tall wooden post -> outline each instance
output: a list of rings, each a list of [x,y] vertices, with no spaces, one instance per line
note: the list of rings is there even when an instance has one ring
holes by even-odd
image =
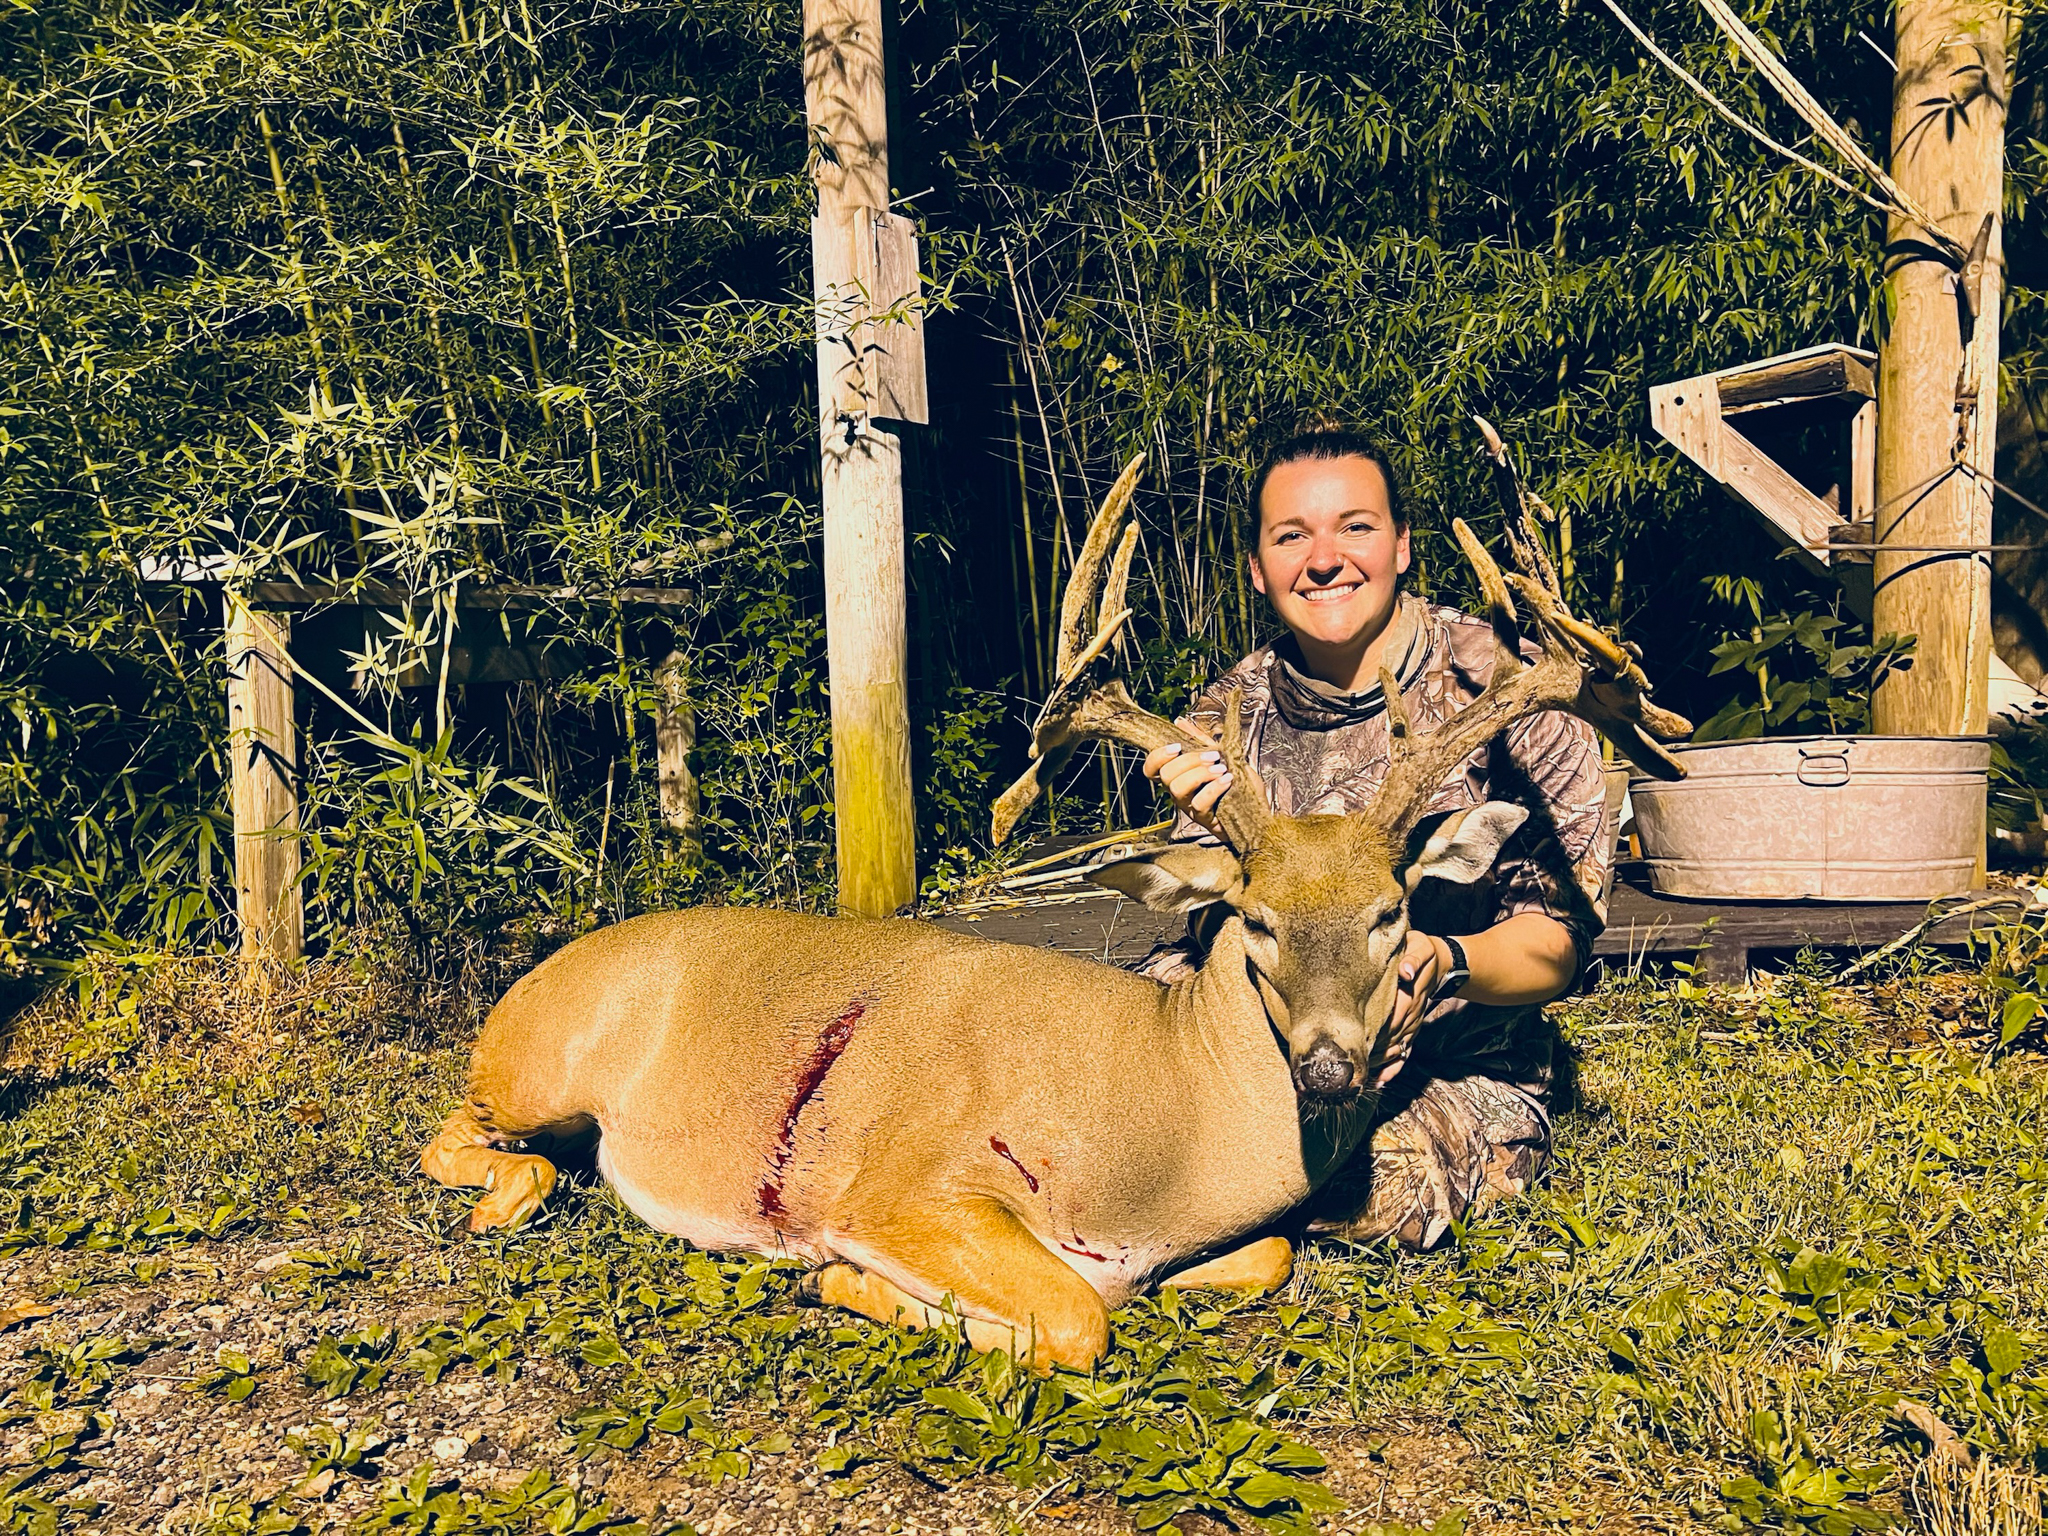
[[[818,305],[818,356],[826,602],[840,908],[853,915],[884,916],[915,899],[916,883],[907,696],[906,597],[901,441],[880,423],[926,420],[914,235],[909,221],[889,213],[888,142],[881,0],[804,0],[804,77],[819,207],[813,223],[814,289]]]
[[[1962,274],[1932,258],[1928,231],[1895,215],[1888,230],[1890,324],[1880,355],[1873,629],[1918,635],[1915,664],[1885,681],[1874,699],[1873,729],[1896,734],[1973,734],[1985,731],[1991,634],[1990,555],[1970,548],[1991,542],[1991,485],[1997,426],[1998,319],[2002,289],[1999,211],[2002,188],[2008,8],[1997,0],[1900,0],[1897,11],[1891,175],[1959,248],[1982,253]],[[1915,546],[1887,554],[1884,545]]]
[[[231,593],[226,599],[229,741],[235,872],[243,957],[295,961],[303,953],[303,904],[299,886],[300,848],[297,839],[296,753],[292,674],[283,648],[290,638],[290,618],[278,613],[257,614]]]

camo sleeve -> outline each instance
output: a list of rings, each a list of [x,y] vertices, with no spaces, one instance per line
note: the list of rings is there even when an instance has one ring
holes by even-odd
[[[1525,912],[1540,912],[1563,924],[1571,932],[1582,970],[1606,921],[1606,900],[1613,870],[1615,805],[1610,807],[1606,774],[1592,726],[1574,716],[1554,711],[1532,716],[1509,730],[1504,753],[1497,753],[1491,794],[1508,799],[1509,781],[1520,780],[1512,797],[1534,809],[1528,822],[1505,847],[1495,867],[1495,922]]]

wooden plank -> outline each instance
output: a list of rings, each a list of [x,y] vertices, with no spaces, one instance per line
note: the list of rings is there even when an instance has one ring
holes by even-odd
[[[1875,399],[1875,355],[1838,344],[1829,344],[1715,373],[1723,415],[1833,399],[1868,401]]]
[[[1816,575],[1829,575],[1828,554],[1831,530],[1844,520],[1831,508],[1803,486],[1758,447],[1724,420],[1719,425],[1722,482],[1746,505],[1756,512],[1787,546],[1799,562]]]
[[[226,609],[230,782],[238,913],[244,958],[293,962],[303,954],[303,909],[299,884],[300,848],[297,838],[296,753],[292,672],[284,649],[289,642],[290,620],[282,615],[257,614],[230,595]]]
[[[1717,381],[1711,373],[1651,387],[1650,397],[1653,426],[1718,483],[1724,483],[1720,455],[1722,415]]]
[[[871,313],[895,317],[873,323],[865,344],[876,384],[871,413],[881,418],[917,424],[930,423],[924,348],[923,304],[915,221],[897,214],[866,209],[872,223],[873,271]]]

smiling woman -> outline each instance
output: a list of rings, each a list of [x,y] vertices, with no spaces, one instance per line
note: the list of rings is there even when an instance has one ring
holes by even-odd
[[[1525,1187],[1548,1163],[1551,1037],[1539,1007],[1570,988],[1604,922],[1603,893],[1613,851],[1602,768],[1591,727],[1565,714],[1546,713],[1525,719],[1443,782],[1431,809],[1444,813],[1504,798],[1527,806],[1530,819],[1502,850],[1488,880],[1454,889],[1426,880],[1416,893],[1387,1054],[1375,1086],[1383,1091],[1377,1130],[1320,1203],[1323,1224],[1356,1238],[1395,1236],[1411,1246],[1429,1246],[1478,1203]],[[1274,808],[1286,814],[1348,813],[1368,805],[1389,768],[1384,678],[1393,680],[1418,731],[1462,709],[1484,690],[1492,669],[1492,629],[1484,622],[1400,592],[1411,557],[1408,523],[1389,459],[1367,436],[1323,427],[1284,440],[1251,482],[1248,574],[1287,632],[1230,669],[1198,699],[1189,720],[1214,736],[1229,690],[1240,690],[1246,761],[1259,772]],[[1211,838],[1214,809],[1233,779],[1218,754],[1165,746],[1144,761],[1182,811],[1177,838]],[[1163,947],[1144,963],[1148,974],[1171,980],[1198,960],[1208,936],[1199,914],[1185,942]]]

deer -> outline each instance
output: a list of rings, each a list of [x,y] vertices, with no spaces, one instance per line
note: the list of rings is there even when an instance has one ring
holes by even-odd
[[[1003,1349],[1035,1370],[1090,1370],[1108,1345],[1110,1309],[1159,1284],[1267,1292],[1289,1281],[1295,1250],[1277,1226],[1356,1150],[1369,1129],[1411,893],[1422,879],[1476,880],[1528,812],[1504,801],[1425,816],[1444,779],[1523,714],[1561,708],[1583,715],[1645,770],[1670,778],[1683,771],[1650,738],[1688,734],[1688,722],[1652,704],[1637,654],[1568,612],[1506,450],[1488,427],[1514,568],[1504,574],[1462,519],[1452,529],[1487,602],[1497,645],[1492,681],[1465,709],[1425,733],[1411,729],[1392,676],[1383,673],[1394,753],[1380,797],[1363,813],[1290,817],[1272,812],[1228,707],[1217,742],[1135,703],[1119,657],[1137,526],[1126,518],[1144,460],[1133,457],[1098,508],[1062,599],[1054,686],[1035,723],[1028,768],[996,803],[991,833],[999,845],[1080,742],[1219,747],[1236,780],[1214,811],[1220,843],[1146,846],[1093,872],[1097,882],[1166,912],[1222,903],[1228,912],[1199,971],[1168,985],[1080,956],[995,942],[914,921],[709,907],[642,915],[578,938],[525,975],[493,1008],[473,1050],[466,1095],[421,1154],[423,1172],[446,1187],[484,1189],[468,1220],[473,1232],[517,1226],[543,1208],[558,1173],[533,1140],[598,1132],[598,1170],[633,1214],[697,1247],[803,1261],[798,1297],[910,1328],[959,1328],[974,1349]]]

